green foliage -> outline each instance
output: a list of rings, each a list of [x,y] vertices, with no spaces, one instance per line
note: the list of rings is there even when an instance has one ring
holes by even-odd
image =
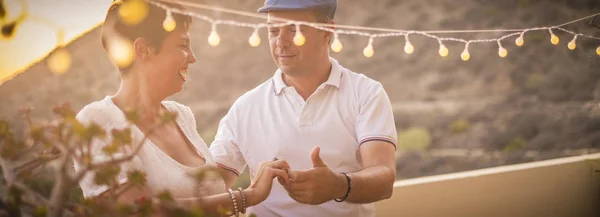
[[[428,129],[419,127],[415,127],[402,131],[400,131],[398,135],[398,150],[409,151],[422,151],[426,149],[431,143],[431,136]]]
[[[102,139],[107,140],[107,133],[100,125],[93,123],[83,124],[76,119],[75,113],[67,103],[53,108],[56,119],[51,121],[36,123],[32,122],[29,118],[30,109],[23,110],[28,128],[22,138],[15,135],[11,130],[9,122],[0,119],[0,158],[4,179],[0,186],[0,205],[0,213],[6,213],[10,216],[63,216],[67,214],[77,216],[151,216],[157,213],[167,216],[204,216],[202,210],[195,208],[189,209],[178,206],[170,192],[163,192],[151,198],[141,198],[133,204],[119,204],[116,197],[131,187],[144,187],[147,183],[145,171],[135,170],[127,172],[128,181],[125,186],[117,188],[117,176],[122,172],[120,163],[127,163],[133,158],[135,153],[124,155],[121,151],[126,146],[142,147],[134,143],[131,128],[114,129],[110,132],[111,138],[107,146],[103,147],[102,152],[110,157],[104,161],[95,162],[91,160],[92,156],[88,147],[91,141]],[[114,189],[109,193],[98,197],[83,199],[81,191],[77,184],[86,172],[93,174],[93,182],[98,185],[107,185]],[[198,180],[212,179],[220,175],[214,170],[207,170],[195,175]],[[160,125],[176,119],[176,114],[168,112],[161,115]],[[74,159],[84,166],[84,171],[69,172]],[[52,172],[52,175],[47,175],[45,165],[51,162],[57,166],[58,170]],[[139,121],[136,111],[127,112],[127,117],[130,122]],[[50,204],[55,204],[58,209],[49,209]]]
[[[506,152],[510,152],[524,148],[526,145],[527,147],[527,141],[521,137],[519,136],[512,139],[511,140],[505,147],[504,150]]]
[[[128,172],[128,182],[134,186],[135,187],[140,187],[145,186],[147,181],[145,172],[138,170],[135,170]]]
[[[48,210],[47,206],[43,206],[45,205],[37,207],[34,211],[33,214],[34,217],[43,217],[47,216]]]
[[[470,124],[467,120],[461,119],[460,119],[453,121],[448,127],[451,132],[457,134],[462,133],[466,131],[470,128]]]
[[[544,81],[545,77],[543,74],[539,73],[533,73],[528,76],[526,81],[525,86],[528,89],[535,89],[539,87]]]
[[[95,172],[94,179],[94,183],[98,185],[108,185],[112,184],[113,180],[115,180],[117,175],[120,173],[121,169],[119,165],[109,165],[109,166],[97,169]]]

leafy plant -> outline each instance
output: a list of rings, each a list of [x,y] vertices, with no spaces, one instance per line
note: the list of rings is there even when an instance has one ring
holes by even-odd
[[[169,192],[163,192],[151,198],[141,198],[134,204],[119,204],[116,198],[128,189],[146,185],[146,175],[144,171],[134,170],[127,172],[128,182],[123,186],[119,186],[116,177],[120,172],[120,164],[130,161],[141,149],[144,142],[152,132],[157,127],[175,120],[177,114],[168,112],[161,115],[161,120],[140,142],[133,142],[131,128],[119,129],[114,129],[108,132],[95,123],[84,125],[76,119],[76,115],[68,103],[54,108],[53,113],[57,116],[54,120],[47,122],[33,122],[29,116],[31,109],[22,110],[26,124],[25,135],[19,136],[12,132],[10,125],[7,121],[0,120],[0,164],[2,172],[2,182],[0,186],[0,215],[5,214],[9,216],[49,216],[53,217],[64,216],[148,216],[158,212],[166,216],[205,216],[200,209],[193,207],[182,207],[173,202],[173,198]],[[94,174],[94,183],[107,186],[118,191],[110,191],[105,195],[78,201],[69,201],[69,195],[77,190],[79,181],[88,173]],[[36,178],[49,164],[54,170],[54,182],[43,186],[51,186],[50,194],[43,192],[29,181]],[[109,134],[112,141],[102,151],[111,158],[100,162],[92,160],[91,146],[94,139],[106,139]],[[140,119],[135,111],[126,112],[126,117],[131,125],[136,124]],[[85,167],[81,171],[75,172],[71,170],[73,159]],[[127,153],[121,150],[132,150]],[[199,173],[198,177],[205,177]]]

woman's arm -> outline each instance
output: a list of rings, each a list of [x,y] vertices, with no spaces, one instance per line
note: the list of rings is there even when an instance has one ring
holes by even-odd
[[[268,196],[272,187],[273,179],[277,177],[289,182],[288,172],[289,166],[285,160],[277,160],[261,164],[256,176],[249,187],[246,189],[242,190],[246,200],[246,207],[254,206],[265,200]],[[178,199],[181,205],[190,206],[198,206],[206,212],[213,213],[218,213],[219,208],[223,208],[229,210],[234,210],[234,206],[233,199],[229,193],[224,193],[216,195],[208,196],[200,198],[192,198]],[[238,210],[240,212],[243,208],[241,192],[235,190],[233,192],[236,202]]]

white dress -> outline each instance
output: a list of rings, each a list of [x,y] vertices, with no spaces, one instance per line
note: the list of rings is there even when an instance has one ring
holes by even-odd
[[[185,136],[194,146],[198,152],[205,160],[207,164],[196,167],[189,167],[181,164],[170,157],[148,139],[144,143],[142,148],[133,161],[121,165],[121,172],[117,178],[120,185],[127,181],[127,171],[134,169],[140,169],[146,173],[147,185],[154,195],[168,189],[174,198],[184,198],[213,195],[226,192],[224,181],[220,178],[213,178],[197,184],[191,176],[196,171],[210,167],[217,167],[205,143],[196,131],[195,119],[190,108],[174,101],[164,101],[163,106],[169,111],[178,113],[176,122]],[[118,129],[131,128],[134,144],[138,144],[144,137],[143,133],[134,125],[128,123],[123,112],[115,105],[109,96],[102,100],[94,102],[84,107],[77,115],[77,119],[85,125],[94,122],[101,126],[107,133],[107,137],[101,140],[97,139],[92,144],[93,162],[99,162],[109,158],[102,152],[102,148],[112,139],[110,133],[112,129]],[[93,183],[93,172],[89,172],[79,183],[82,189],[85,198],[96,196],[108,190],[108,186],[99,186]],[[84,166],[75,161],[74,165],[76,173],[83,170]],[[124,150],[119,154],[130,153],[129,150]]]

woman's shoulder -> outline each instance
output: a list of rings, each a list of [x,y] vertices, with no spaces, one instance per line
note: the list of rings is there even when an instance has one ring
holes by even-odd
[[[175,101],[163,101],[163,104],[168,110],[173,112],[174,111],[178,113],[178,115],[185,115],[184,117],[190,116],[191,114],[193,118],[193,114],[191,110],[188,106],[182,104]]]
[[[94,122],[101,125],[105,125],[111,123],[126,121],[123,116],[122,112],[113,104],[107,101],[106,97],[105,99],[93,102],[83,107],[77,114],[76,119],[83,123]]]

